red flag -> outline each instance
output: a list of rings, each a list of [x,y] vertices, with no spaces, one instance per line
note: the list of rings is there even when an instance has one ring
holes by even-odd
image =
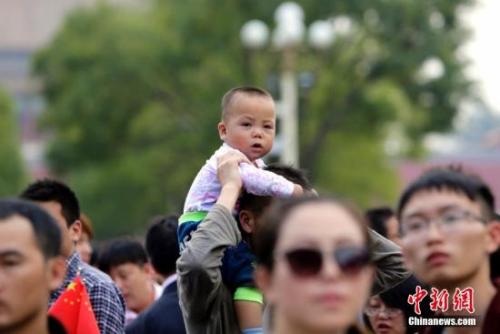
[[[58,320],[64,327],[68,334],[100,334],[96,319],[86,289],[79,276],[74,281],[70,283],[64,292],[62,293],[49,310],[49,314]]]

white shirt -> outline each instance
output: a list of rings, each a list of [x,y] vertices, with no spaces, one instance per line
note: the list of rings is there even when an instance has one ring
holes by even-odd
[[[226,153],[233,151],[240,152],[224,143],[206,162],[195,178],[188,193],[184,206],[184,213],[200,211],[208,212],[216,202],[220,194],[221,188],[217,175],[217,159]],[[294,190],[294,184],[280,175],[264,170],[265,164],[262,159],[256,159],[253,164],[241,163],[239,168],[244,187],[247,192],[260,196],[270,196],[284,198],[291,197]]]

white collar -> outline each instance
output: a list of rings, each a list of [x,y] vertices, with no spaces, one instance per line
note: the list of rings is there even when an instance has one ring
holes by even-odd
[[[172,274],[166,278],[162,284],[161,288],[164,289],[169,285],[173,283],[177,280],[177,276],[176,274]]]

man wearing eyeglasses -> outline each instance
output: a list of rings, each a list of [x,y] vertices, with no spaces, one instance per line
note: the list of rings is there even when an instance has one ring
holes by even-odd
[[[480,178],[465,173],[459,168],[434,168],[423,174],[403,192],[398,205],[397,214],[400,221],[403,254],[407,265],[421,281],[441,290],[448,291],[448,308],[441,310],[443,315],[457,317],[473,315],[476,319],[476,327],[448,327],[445,333],[488,333],[500,333],[500,292],[490,279],[489,255],[497,249],[500,242],[500,223],[494,220],[494,198],[489,188]],[[458,308],[456,292],[471,288],[473,293],[473,305],[467,309]],[[473,307],[474,313],[470,313]]]

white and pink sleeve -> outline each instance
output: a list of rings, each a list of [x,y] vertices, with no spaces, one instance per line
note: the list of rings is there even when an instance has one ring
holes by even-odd
[[[294,189],[294,184],[283,177],[272,172],[260,169],[248,163],[240,163],[240,172],[245,190],[250,193],[260,196],[270,196],[282,198],[287,198],[292,196]]]

